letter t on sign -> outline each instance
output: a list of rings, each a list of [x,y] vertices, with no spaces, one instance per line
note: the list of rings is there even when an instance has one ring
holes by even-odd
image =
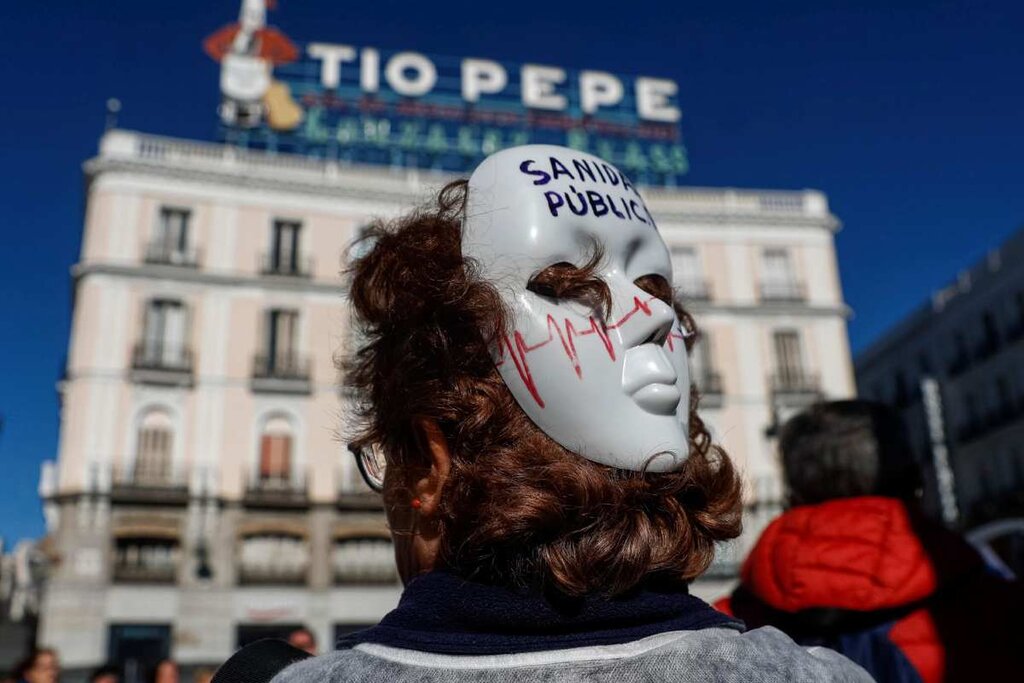
[[[349,62],[355,60],[356,56],[355,48],[345,45],[318,43],[310,43],[307,48],[308,55],[313,58],[322,60],[321,73],[321,86],[331,89],[339,86],[341,70],[339,65],[343,62]]]

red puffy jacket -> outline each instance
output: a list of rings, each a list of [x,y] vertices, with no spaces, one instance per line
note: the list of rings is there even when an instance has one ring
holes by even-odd
[[[909,510],[898,500],[879,497],[859,497],[791,509],[769,525],[743,565],[740,587],[718,607],[744,620],[750,628],[771,624],[804,642],[818,630],[856,630],[893,622],[888,639],[902,651],[925,683],[993,680],[1024,680],[1024,586],[991,575],[974,549],[957,535]]]

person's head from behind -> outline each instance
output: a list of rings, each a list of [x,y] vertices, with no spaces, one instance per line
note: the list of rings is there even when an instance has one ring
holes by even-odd
[[[164,659],[157,663],[153,671],[151,679],[154,683],[179,683],[180,677],[180,672],[177,663],[170,659]]]
[[[90,675],[89,683],[117,683],[120,679],[119,670],[116,666],[110,665],[104,665],[94,670]]]
[[[309,628],[301,627],[290,632],[287,639],[289,644],[298,649],[314,655],[316,654],[317,646],[315,636]]]
[[[915,497],[921,485],[919,468],[907,444],[899,416],[884,404],[862,400],[844,400],[818,403],[787,421],[780,432],[779,446],[790,505],[813,504],[841,498],[865,496],[887,496],[909,501]]]
[[[402,579],[442,566],[462,576],[496,584],[542,586],[569,595],[622,593],[653,577],[690,581],[711,563],[715,542],[739,535],[739,482],[725,453],[711,445],[688,380],[687,353],[697,336],[691,317],[674,301],[669,254],[637,192],[616,170],[588,155],[559,148],[534,146],[511,149],[488,158],[466,183],[453,183],[440,193],[437,207],[368,229],[366,253],[353,264],[351,297],[365,341],[347,368],[347,380],[357,392],[361,427],[353,443],[386,462],[381,483]]]
[[[59,661],[55,650],[48,648],[40,648],[34,650],[16,666],[14,673],[14,680],[29,683],[56,683],[60,673]]]

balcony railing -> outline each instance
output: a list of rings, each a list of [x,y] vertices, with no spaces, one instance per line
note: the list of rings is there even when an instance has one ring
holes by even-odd
[[[240,553],[238,560],[238,581],[242,584],[258,584],[301,585],[306,583],[309,577],[310,549],[304,538],[287,534],[263,533],[241,539]]]
[[[676,282],[676,288],[679,294],[684,300],[689,301],[707,302],[712,299],[709,283],[706,279],[700,278],[686,278]]]
[[[175,583],[177,571],[176,566],[155,566],[135,565],[115,564],[113,575],[114,582],[125,583]]]
[[[121,502],[183,504],[188,502],[189,495],[187,483],[183,476],[173,472],[169,456],[164,456],[164,463],[154,462],[148,457],[149,462],[137,460],[132,468],[124,466],[114,468],[111,484],[111,497]]]
[[[240,584],[247,585],[304,585],[307,581],[307,572],[305,568],[296,569],[276,568],[269,566],[261,566],[243,565],[239,567],[238,580]]]
[[[294,508],[301,508],[307,506],[309,501],[306,483],[283,477],[262,477],[250,483],[246,490],[244,501],[246,505],[253,507]]]
[[[309,358],[295,353],[270,355],[260,354],[254,357],[252,380],[252,389],[258,392],[307,394],[311,392],[311,364]]]
[[[332,553],[333,580],[337,584],[392,584],[398,582],[398,575],[395,564],[393,547],[390,540],[375,538],[336,539]]]
[[[249,586],[301,586],[306,583],[308,572],[305,566],[281,566],[269,563],[242,562],[239,566],[239,583]]]
[[[806,293],[803,283],[795,281],[762,281],[760,284],[760,300],[764,302],[779,302],[783,303],[792,302],[802,302],[806,301]]]
[[[132,379],[136,382],[166,385],[188,385],[192,383],[193,365],[193,355],[191,349],[184,345],[172,345],[141,342],[133,346],[131,361]]]
[[[805,397],[816,397],[821,393],[818,375],[800,370],[789,369],[778,371],[770,376],[769,381],[771,392],[775,395],[797,395]]]
[[[311,277],[313,269],[313,259],[309,257],[286,259],[272,253],[260,255],[259,266],[259,271],[262,275],[287,277],[306,278]]]
[[[113,579],[117,582],[144,583],[175,583],[177,574],[179,551],[177,541],[157,539],[127,539],[117,541],[114,552]]]
[[[194,247],[180,248],[160,242],[152,242],[147,246],[144,256],[144,260],[147,264],[179,266],[193,268],[198,266],[200,253],[198,249]]]

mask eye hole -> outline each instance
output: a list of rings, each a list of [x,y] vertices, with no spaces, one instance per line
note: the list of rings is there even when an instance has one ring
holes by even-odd
[[[539,295],[552,298],[560,298],[564,295],[565,283],[575,276],[578,268],[569,262],[559,262],[548,267],[532,276],[527,284],[527,290]]]
[[[654,297],[658,298],[669,306],[673,306],[674,301],[672,284],[663,276],[658,274],[648,274],[636,279],[634,283],[637,287]]]
[[[560,262],[547,267],[531,277],[527,284],[527,290],[539,295],[559,300],[567,300],[579,302],[591,308],[598,316],[603,318],[611,308],[611,295],[608,284],[596,274],[601,255],[598,250],[589,262],[580,267],[567,262]]]

